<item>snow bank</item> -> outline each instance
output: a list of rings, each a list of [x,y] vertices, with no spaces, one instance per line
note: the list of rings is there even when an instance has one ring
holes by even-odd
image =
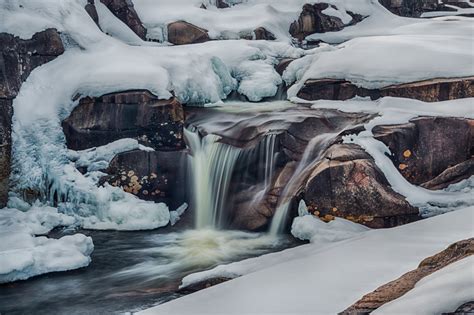
[[[454,242],[474,236],[472,225],[474,218],[474,206],[392,229],[366,231],[356,238],[326,245],[310,244],[228,265],[216,267],[229,272],[244,276],[197,292],[144,311],[138,314],[306,314],[335,314],[347,308],[365,294],[417,267],[421,260],[442,250]]]
[[[381,170],[395,191],[406,197],[407,201],[419,208],[422,216],[427,217],[454,210],[474,204],[473,183],[472,178],[451,186],[443,190],[433,191],[409,183],[399,172],[389,158],[390,150],[381,142],[373,138],[372,129],[378,125],[403,124],[416,117],[421,116],[454,117],[474,118],[474,113],[472,109],[472,98],[433,103],[427,103],[415,100],[386,97],[376,101],[372,101],[364,99],[358,99],[346,101],[318,101],[313,103],[312,108],[329,108],[336,109],[346,112],[363,112],[378,113],[378,116],[365,125],[366,130],[356,135],[349,135],[344,138],[344,142],[358,144],[368,152],[374,159],[376,164]]]
[[[473,288],[474,282],[474,256],[469,256],[446,267],[420,280],[412,290],[395,300],[383,305],[371,314],[392,314],[421,315],[442,314],[455,311],[460,306],[474,299],[474,292]]]
[[[22,280],[38,275],[51,272],[71,270],[87,266],[91,262],[90,255],[94,248],[91,238],[81,234],[66,236],[59,239],[51,239],[43,236],[35,237],[35,235],[47,233],[57,226],[64,226],[74,224],[75,218],[58,213],[57,209],[49,207],[42,207],[35,205],[25,212],[16,209],[8,208],[0,209],[0,283]]]
[[[436,78],[468,77],[474,75],[474,56],[472,52],[472,35],[474,31],[474,25],[469,21],[471,28],[456,31],[455,35],[427,35],[421,30],[415,34],[405,35],[377,36],[357,38],[335,47],[324,47],[313,50],[314,54],[291,63],[286,70],[283,77],[288,85],[298,80],[288,91],[288,98],[295,97],[306,81],[310,79],[344,79],[358,86],[371,89],[380,88],[395,84],[400,84]]]

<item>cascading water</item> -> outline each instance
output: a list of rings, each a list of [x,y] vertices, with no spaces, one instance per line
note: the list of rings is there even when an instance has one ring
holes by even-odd
[[[325,149],[326,149],[338,133],[325,133],[315,137],[310,141],[306,147],[301,160],[282,193],[276,210],[272,220],[269,233],[274,236],[282,233],[286,225],[288,213],[291,204],[291,200],[301,184],[302,179],[307,170],[313,167],[314,164],[319,162]]]
[[[230,208],[226,203],[229,193],[229,188],[234,170],[239,164],[247,168],[254,163],[263,163],[264,168],[258,168],[256,178],[263,181],[263,188],[255,194],[255,200],[263,197],[271,184],[275,166],[276,134],[267,134],[255,147],[248,149],[243,149],[219,142],[221,137],[210,134],[201,138],[199,134],[186,129],[185,138],[191,152],[189,159],[191,183],[196,216],[195,223],[196,229],[222,227],[226,209]],[[249,172],[248,168],[241,173]]]
[[[215,135],[208,135],[202,138],[198,134],[185,129],[185,137],[192,154],[189,159],[193,198],[196,211],[196,216],[195,225],[197,229],[208,228],[218,228],[221,220],[231,178],[234,168],[241,151],[240,149],[219,142],[220,137]]]

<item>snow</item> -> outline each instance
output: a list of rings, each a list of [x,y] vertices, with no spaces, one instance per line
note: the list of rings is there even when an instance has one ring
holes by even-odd
[[[440,314],[455,311],[459,306],[474,300],[474,292],[473,288],[474,282],[474,257],[473,255],[453,263],[419,281],[414,288],[401,297],[382,306],[371,314],[404,314],[409,315],[413,314],[420,315]]]
[[[70,160],[75,162],[76,167],[86,167],[88,171],[97,171],[106,169],[111,161],[117,154],[133,150],[154,151],[153,149],[139,144],[137,140],[128,138],[123,138],[102,146],[79,151],[69,150],[68,153],[68,157]]]
[[[318,101],[313,103],[312,108],[332,108],[347,112],[365,112],[378,113],[378,116],[365,125],[365,131],[355,135],[344,136],[344,142],[358,144],[374,158],[376,164],[381,170],[389,182],[393,190],[406,197],[407,201],[419,208],[422,216],[427,217],[474,204],[474,196],[472,192],[474,187],[472,178],[451,186],[443,190],[433,191],[411,184],[401,175],[389,158],[390,150],[381,142],[373,138],[372,129],[378,125],[384,125],[403,124],[418,116],[455,117],[474,118],[474,113],[472,109],[472,98],[433,103],[427,103],[416,100],[386,97],[375,101],[364,99],[357,99],[346,101]]]
[[[327,223],[312,215],[307,215],[294,218],[291,229],[291,234],[295,237],[301,240],[308,240],[312,243],[322,243],[320,244],[339,241],[351,238],[355,236],[359,233],[367,231],[367,227],[352,222],[341,218],[337,218]]]
[[[380,88],[392,85],[420,81],[435,78],[469,77],[474,75],[474,56],[472,52],[472,36],[474,28],[451,35],[429,35],[421,33],[410,35],[375,36],[357,38],[331,48],[325,46],[314,51],[312,56],[292,62],[286,70],[283,77],[288,85],[298,79],[297,83],[288,90],[288,98],[295,97],[306,81],[312,79],[344,79],[360,87],[371,89]]]
[[[417,267],[421,260],[442,250],[454,242],[474,236],[474,206],[391,229],[368,231],[348,240],[324,245],[319,244],[310,244],[224,266],[218,266],[221,275],[242,275],[241,277],[197,292],[144,311],[138,314],[316,314],[335,314],[345,309],[366,294],[386,283]]]
[[[101,173],[96,172],[106,166],[113,153],[105,154],[105,150],[120,150],[133,147],[136,143],[116,143],[104,148],[92,149],[75,154],[67,150],[60,122],[67,117],[77,104],[75,95],[99,96],[108,93],[132,89],[146,89],[163,99],[169,99],[173,92],[181,102],[190,104],[219,103],[233,91],[238,90],[251,100],[256,101],[275,95],[281,80],[274,67],[280,57],[300,57],[305,52],[286,43],[257,41],[224,41],[177,47],[155,46],[130,46],[125,43],[141,45],[106,8],[99,4],[98,9],[103,29],[114,37],[108,36],[102,32],[84,10],[85,0],[68,0],[62,1],[44,0],[38,1],[11,0],[0,3],[0,16],[5,18],[0,27],[0,31],[5,31],[27,39],[36,32],[52,26],[61,31],[67,51],[54,60],[34,70],[22,86],[18,96],[14,99],[13,136],[13,168],[12,181],[14,185],[12,197],[17,197],[22,190],[29,189],[42,192],[44,197],[58,197],[60,210],[66,213],[79,215],[85,219],[80,221],[88,228],[129,230],[134,229],[151,229],[166,225],[169,221],[170,215],[165,205],[139,200],[117,188],[108,186],[97,188],[96,184]],[[76,168],[76,160],[83,166],[87,166],[90,173],[84,176]]]
[[[75,218],[60,213],[53,207],[42,207],[37,203],[25,212],[11,208],[0,209],[0,262],[0,283],[22,280],[38,275],[51,272],[71,270],[87,266],[91,262],[90,255],[94,248],[91,238],[81,234],[70,235],[57,239],[52,239],[42,236],[38,237],[34,235],[46,234],[57,226],[66,226],[76,223]]]

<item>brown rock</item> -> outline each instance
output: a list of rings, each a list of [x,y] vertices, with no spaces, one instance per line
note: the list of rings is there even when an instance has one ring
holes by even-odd
[[[433,190],[443,189],[450,185],[461,181],[470,177],[474,175],[474,158],[471,159],[448,168],[439,175],[431,180],[421,184],[422,187]]]
[[[389,148],[392,154],[390,158],[407,180],[414,184],[420,185],[426,182],[426,187],[437,188],[442,187],[473,175],[472,165],[471,157],[474,150],[474,120],[458,118],[442,117],[422,117],[411,120],[408,124],[385,126],[378,126],[373,129],[375,138],[385,143]],[[411,154],[406,154],[408,150]],[[434,180],[437,176],[441,177]]]
[[[387,96],[417,99],[426,102],[433,102],[465,98],[474,97],[474,77],[469,77],[465,78],[439,79],[428,80],[404,84],[388,86],[380,89],[369,89],[361,88],[347,81],[340,79],[326,79],[308,80],[303,87],[298,93],[298,97],[307,100],[318,100],[322,99],[335,100],[347,100],[356,96],[367,97],[374,99]]]
[[[168,24],[168,41],[173,44],[177,45],[181,45],[206,42],[210,40],[210,39],[206,30],[184,21],[176,21]]]
[[[108,176],[102,179],[102,182],[107,182],[113,186],[121,187],[126,191],[135,195],[141,199],[159,202],[164,202],[172,209],[179,207],[186,201],[186,168],[185,170],[187,151],[153,151],[149,152],[139,150],[135,150],[118,154],[111,162],[107,170]]]
[[[184,115],[182,105],[174,98],[167,100],[161,100],[149,92],[144,90],[129,91],[113,93],[94,98],[88,97],[82,98],[78,105],[67,119],[62,122],[68,147],[75,150],[80,150],[103,145],[122,138],[134,138],[144,145],[163,150],[175,150],[184,148],[183,131]]]
[[[296,60],[292,58],[284,58],[286,59],[282,59],[276,67],[276,71],[281,75],[283,75],[283,73],[292,61]]]
[[[263,27],[258,27],[253,31],[255,39],[256,40],[274,40],[276,39],[273,33],[270,32]]]
[[[13,111],[12,106],[12,101],[17,95],[20,89],[21,85],[35,68],[52,60],[64,52],[64,48],[58,32],[52,28],[35,34],[28,40],[24,40],[7,33],[0,33],[0,209],[6,205],[9,183],[9,178],[11,167],[11,120]]]
[[[451,245],[443,251],[433,256],[427,258],[421,262],[417,269],[410,271],[399,278],[380,287],[374,291],[366,295],[359,300],[340,314],[368,314],[383,305],[400,297],[412,289],[413,289],[417,282],[435,272],[455,262],[474,254],[474,238],[460,241]]]
[[[401,16],[412,17],[420,17],[423,13],[427,12],[436,11],[450,11],[454,9],[444,6],[444,4],[457,5],[460,7],[463,7],[468,4],[458,0],[454,1],[450,0],[444,0],[440,4],[438,0],[379,0],[380,3],[393,13]]]
[[[392,227],[419,219],[418,209],[411,206],[403,197],[392,190],[386,179],[370,156],[358,146],[349,144],[336,144],[329,148],[324,158],[313,170],[303,189],[303,196],[310,209],[317,212],[318,217],[324,218],[328,215],[341,217],[374,228],[381,228]]]
[[[103,4],[107,6],[110,11],[119,19],[124,23],[143,40],[146,40],[146,34],[147,32],[134,8],[133,2],[130,0],[100,0]]]
[[[305,4],[299,18],[290,25],[290,29],[289,31],[291,35],[301,41],[307,36],[316,33],[320,33],[340,31],[345,27],[355,24],[361,21],[364,18],[356,13],[348,12],[353,18],[349,24],[344,24],[340,18],[323,14],[322,12],[330,6],[326,3],[317,3],[315,4]]]

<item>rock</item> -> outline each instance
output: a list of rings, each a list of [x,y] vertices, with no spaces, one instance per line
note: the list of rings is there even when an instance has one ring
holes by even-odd
[[[393,13],[401,16],[412,17],[420,17],[422,13],[430,11],[435,11],[443,7],[440,5],[438,0],[379,0],[380,3]]]
[[[227,281],[232,280],[232,278],[224,277],[217,277],[215,278],[208,279],[197,283],[181,288],[177,291],[177,293],[186,295],[189,294],[214,286]]]
[[[329,4],[325,3],[317,3],[313,4],[305,4],[297,21],[295,21],[290,25],[290,29],[289,31],[291,35],[301,41],[307,36],[316,33],[321,33],[339,31],[345,27],[356,23],[362,20],[362,16],[348,12],[353,18],[349,24],[344,24],[340,18],[323,14],[322,12],[328,8],[329,8]]]
[[[98,27],[100,28],[99,23],[99,19],[98,14],[96,9],[94,0],[88,0],[87,5],[86,3],[85,9],[86,11]]]
[[[372,292],[364,296],[358,301],[339,314],[368,314],[383,305],[400,297],[414,288],[414,287],[420,280],[441,269],[455,262],[474,254],[474,238],[460,241],[451,245],[446,249],[439,253],[423,260],[420,264],[417,269],[410,271],[399,278],[384,285]],[[469,304],[461,307],[469,308]]]
[[[351,144],[337,144],[330,147],[325,154],[325,158],[315,166],[305,184],[302,196],[311,212],[327,222],[335,217],[341,217],[374,228],[383,228],[392,227],[414,221],[419,219],[418,209],[413,207],[400,195],[392,190],[388,182],[371,157],[358,146]]]
[[[439,175],[433,179],[420,185],[423,187],[432,190],[443,189],[450,185],[461,181],[470,177],[474,175],[474,158],[471,159],[448,168]]]
[[[8,197],[9,185],[9,179],[11,168],[11,122],[13,111],[12,105],[12,101],[7,99],[0,99],[0,209],[6,206],[7,201]]]
[[[205,42],[210,40],[210,39],[206,30],[184,21],[176,21],[168,24],[168,41],[173,44],[177,45],[181,45],[199,43]]]
[[[276,39],[273,33],[270,32],[263,27],[257,27],[253,32],[255,41],[256,40],[274,40]]]
[[[392,153],[390,157],[394,164],[405,178],[412,183],[418,185],[423,184],[427,187],[435,188],[444,187],[449,184],[474,175],[472,167],[472,161],[468,162],[471,158],[474,151],[474,120],[470,119],[443,117],[421,117],[411,120],[408,124],[385,126],[378,126],[373,129],[374,137],[387,145]]]
[[[474,301],[470,301],[470,302],[465,303],[457,308],[454,312],[450,313],[444,313],[441,315],[463,315],[474,314]]]
[[[21,85],[35,68],[44,64],[52,60],[64,52],[64,48],[59,33],[54,29],[47,29],[47,30],[34,34],[31,39],[24,40],[7,33],[0,33],[0,209],[6,205],[9,184],[9,180],[11,165],[11,136],[12,102],[19,92]]]
[[[304,86],[300,90],[296,96],[306,100],[318,100],[322,99],[333,100],[347,100],[356,96],[369,97],[374,100],[386,96],[408,98],[416,99],[427,102],[433,102],[465,98],[474,97],[474,77],[468,77],[464,78],[442,79],[434,79],[404,84],[388,86],[380,89],[369,89],[361,88],[343,79],[312,79],[305,82]]]
[[[217,0],[216,3],[216,7],[221,9],[224,8],[228,8],[231,6],[224,0]]]
[[[131,193],[144,200],[150,200],[156,202],[165,202],[171,209],[175,209],[183,204],[186,200],[186,167],[186,159],[187,155],[186,151],[147,151],[135,150],[118,154],[111,162],[106,172],[110,174],[101,180],[101,182],[107,182],[113,186],[121,187],[125,191]]]
[[[289,64],[295,60],[294,58],[287,58],[280,60],[280,61],[276,67],[275,68],[277,72],[281,75],[283,75],[283,73],[289,65]]]
[[[68,148],[75,150],[81,150],[106,144],[122,138],[135,138],[142,144],[159,150],[178,150],[184,148],[183,133],[184,114],[182,106],[174,97],[168,100],[160,100],[148,91],[142,90],[136,90],[107,94],[96,98],[86,97],[81,99],[78,105],[67,119],[62,122]]]
[[[146,40],[146,34],[147,32],[134,8],[133,2],[130,0],[100,0],[114,15],[124,23],[143,40]]]

